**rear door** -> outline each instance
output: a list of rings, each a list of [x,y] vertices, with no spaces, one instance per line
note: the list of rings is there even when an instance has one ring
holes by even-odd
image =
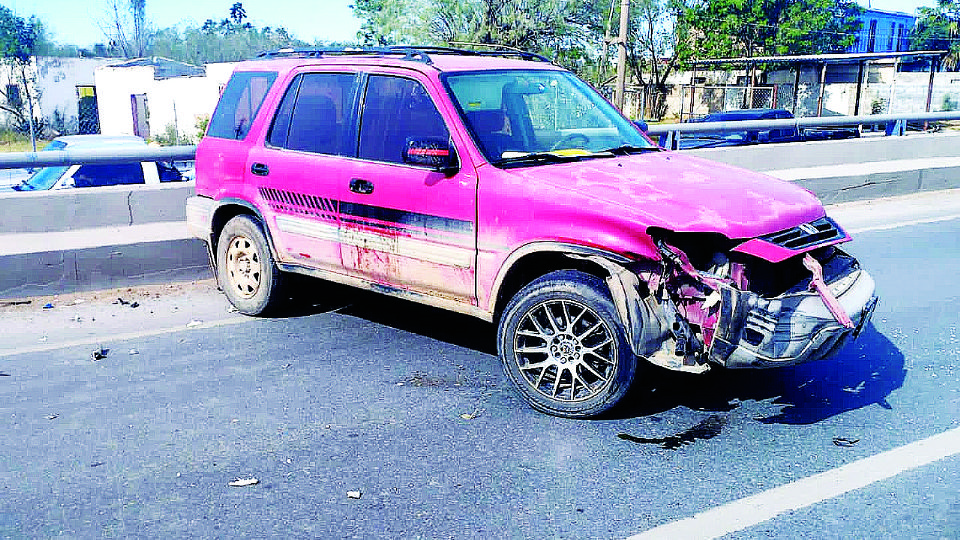
[[[337,214],[338,191],[349,180],[346,156],[352,153],[355,145],[355,103],[359,80],[357,74],[346,72],[314,72],[299,72],[291,81],[275,114],[264,144],[253,147],[248,160],[247,175],[249,184],[255,187],[259,203],[272,230],[279,260],[342,273],[338,233],[339,226]]]
[[[340,208],[342,261],[348,272],[373,282],[463,302],[475,303],[476,233],[476,206],[477,178],[472,166],[463,163],[456,173],[444,173],[405,163],[403,158],[404,148],[412,140],[436,139],[451,140],[463,149],[463,140],[451,131],[431,94],[432,81],[418,74],[394,73],[370,74],[366,82],[360,120],[357,159],[346,182]]]

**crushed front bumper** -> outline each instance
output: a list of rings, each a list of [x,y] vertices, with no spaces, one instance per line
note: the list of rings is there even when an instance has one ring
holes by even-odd
[[[853,322],[854,328],[844,327],[828,309],[820,295],[813,291],[790,294],[774,298],[764,298],[754,293],[727,286],[720,287],[721,310],[714,337],[707,354],[707,361],[730,368],[764,368],[786,366],[824,358],[836,352],[849,337],[858,335],[868,323],[878,302],[873,278],[862,269],[858,269],[829,285],[842,308]]]

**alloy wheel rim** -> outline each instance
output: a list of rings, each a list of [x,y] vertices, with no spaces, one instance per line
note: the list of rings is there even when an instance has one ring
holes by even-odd
[[[596,312],[583,304],[570,300],[549,300],[537,304],[527,311],[521,318],[514,335],[514,361],[525,384],[540,395],[552,400],[569,403],[579,402],[593,398],[605,390],[612,382],[618,363],[617,350],[612,330]]]

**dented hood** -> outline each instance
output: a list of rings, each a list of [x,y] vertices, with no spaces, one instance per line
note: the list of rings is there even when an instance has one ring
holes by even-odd
[[[678,232],[706,232],[719,233],[731,239],[746,239],[778,231],[823,217],[826,213],[817,198],[807,190],[770,176],[674,152],[652,152],[646,154],[609,158],[598,158],[572,163],[513,169],[508,173],[519,175],[521,181],[528,185],[543,184],[545,188],[566,192],[564,204],[575,204],[582,210],[592,210],[603,215],[618,214],[633,221]]]

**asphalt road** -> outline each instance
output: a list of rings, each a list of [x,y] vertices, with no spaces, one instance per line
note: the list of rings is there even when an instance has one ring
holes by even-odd
[[[507,384],[492,349],[493,328],[475,320],[372,295],[310,282],[298,283],[298,305],[285,318],[255,319],[234,315],[210,282],[28,299],[30,303],[0,307],[0,537],[290,538],[624,538],[674,522],[779,487],[800,501],[802,480],[956,428],[960,423],[959,218],[948,213],[929,218],[931,208],[948,204],[945,195],[908,212],[905,200],[838,210],[840,222],[859,232],[849,248],[875,277],[882,299],[870,328],[836,358],[793,368],[683,375],[652,370],[620,415],[590,422],[551,418],[527,408]],[[765,520],[746,519],[729,538],[956,538],[960,536],[959,455],[955,452],[837,496],[822,497]],[[723,533],[708,519],[695,528],[706,539]],[[258,484],[233,488],[229,482],[256,477]],[[851,482],[850,476],[829,476],[819,484]],[[881,469],[899,465],[888,460],[863,462]],[[904,213],[898,227],[883,216]]]

